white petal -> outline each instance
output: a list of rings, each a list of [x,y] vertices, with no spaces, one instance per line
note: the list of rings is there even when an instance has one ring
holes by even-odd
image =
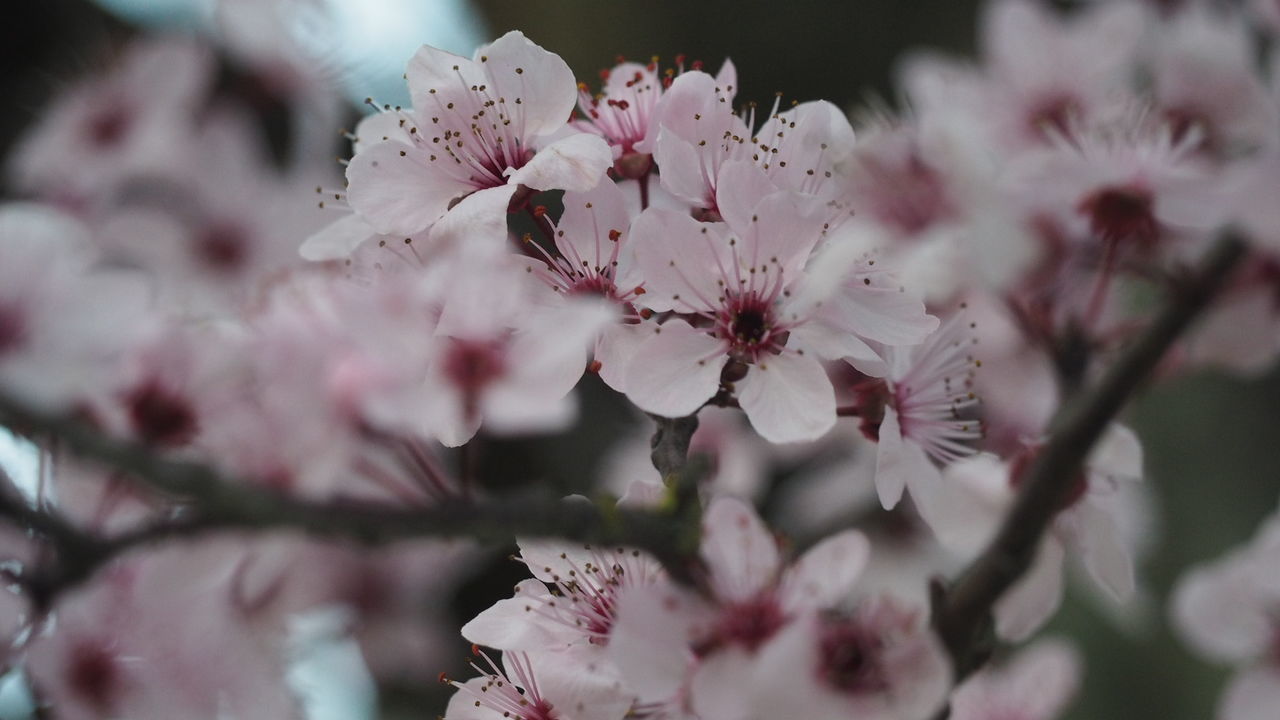
[[[1027,638],[1046,622],[1058,608],[1062,600],[1064,548],[1054,536],[1044,537],[1032,565],[1024,576],[1000,598],[995,607],[996,629],[997,635],[1004,639],[1017,642]]]
[[[443,215],[453,200],[472,189],[436,169],[423,152],[412,146],[393,141],[375,144],[352,158],[346,174],[349,185],[348,198],[350,205],[382,234],[411,235],[424,229]]]
[[[870,544],[865,535],[855,530],[850,530],[825,539],[810,549],[794,563],[788,571],[783,586],[783,601],[787,610],[793,612],[798,608],[818,609],[835,607],[848,597],[870,556]]]
[[[534,650],[550,648],[558,639],[546,626],[555,624],[541,622],[537,612],[545,600],[552,597],[543,584],[535,579],[527,579],[518,583],[514,597],[501,600],[482,612],[461,628],[461,635],[470,642],[501,650]]]
[[[516,97],[520,99],[519,107],[523,110],[523,128],[526,137],[545,135],[565,126],[577,102],[578,90],[573,74],[562,58],[534,43],[518,31],[510,31],[488,46],[477,50],[476,57],[488,57],[481,65],[486,69],[496,89],[496,97],[505,99],[508,109],[514,106]]]
[[[645,702],[665,701],[673,696],[686,678],[692,655],[687,646],[689,626],[696,620],[700,607],[696,600],[671,587],[663,585],[632,587],[619,596],[617,619],[610,637],[608,648],[610,656],[632,690]]]
[[[815,440],[828,432],[836,422],[836,406],[834,389],[821,364],[815,357],[784,351],[779,355],[760,359],[736,385],[736,394],[752,425],[761,436],[773,443],[797,442]]]
[[[1088,497],[1076,509],[1081,523],[1079,537],[1084,564],[1090,575],[1117,601],[1126,600],[1133,594],[1135,582],[1132,558],[1118,530],[1115,517]]]
[[[647,339],[652,330],[644,325],[625,324],[620,322],[609,325],[601,335],[596,345],[594,358],[600,365],[598,372],[604,382],[618,392],[626,393],[626,380],[632,359],[643,341]]]
[[[745,681],[754,676],[755,660],[745,649],[734,646],[713,653],[699,664],[692,679],[691,686],[692,707],[699,717],[720,720],[749,720],[754,717],[751,694]]]
[[[730,226],[742,230],[750,227],[752,216],[758,204],[767,196],[780,190],[757,164],[744,160],[733,160],[722,165],[719,171],[716,184],[716,205],[721,215]]]
[[[350,213],[329,224],[306,239],[299,249],[299,254],[303,259],[311,261],[322,261],[346,258],[362,243],[377,234],[375,229],[358,214]]]
[[[702,164],[697,150],[693,145],[667,129],[663,128],[658,134],[654,147],[654,157],[662,171],[659,177],[662,187],[673,195],[700,208],[705,206],[711,201],[710,190],[704,178]]]
[[[723,281],[725,273],[732,273],[726,225],[719,223],[699,223],[687,214],[658,208],[651,208],[641,214],[634,223],[630,242],[634,248],[636,262],[645,281],[646,294],[640,298],[641,304],[658,311],[675,310],[682,312],[693,310],[710,311],[716,309],[721,291],[717,281]]]
[[[748,600],[776,580],[781,563],[777,543],[752,506],[737,498],[721,496],[712,501],[703,518],[703,534],[700,553],[711,575],[711,582],[718,598],[725,601]]]
[[[557,189],[580,192],[591,190],[605,178],[606,171],[613,163],[612,153],[607,143],[597,135],[579,133],[559,140],[539,150],[527,164],[512,173],[508,178],[509,183],[522,185],[539,190],[550,190]]]
[[[1220,701],[1218,717],[1222,720],[1273,720],[1280,705],[1280,671],[1273,665],[1261,665],[1241,672],[1232,679]]]
[[[721,371],[728,359],[721,341],[676,319],[667,323],[638,347],[628,369],[625,382],[628,398],[644,411],[668,417],[682,417],[693,413],[715,394],[719,387]]]
[[[1089,471],[1099,473],[1112,478],[1132,480],[1142,479],[1143,473],[1143,453],[1141,444],[1134,431],[1119,423],[1112,423],[1091,452],[1088,461]]]

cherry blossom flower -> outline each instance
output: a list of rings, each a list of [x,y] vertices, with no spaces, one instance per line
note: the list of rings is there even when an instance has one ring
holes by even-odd
[[[663,90],[673,82],[673,75],[684,73],[683,56],[676,56],[677,67],[659,77],[656,57],[648,66],[630,62],[621,62],[610,70],[602,71],[604,86],[599,94],[592,95],[585,84],[579,84],[579,108],[584,117],[572,124],[580,130],[600,135],[608,141],[615,157],[614,171],[620,178],[643,179],[653,168],[652,153],[658,130],[661,126],[659,118]],[[716,77],[717,83],[732,101],[737,85],[736,67],[727,59]],[[693,70],[701,70],[701,62],[694,62]]]
[[[928,114],[949,112],[978,120],[987,138],[983,146],[1014,151],[1041,144],[1055,131],[1065,132],[1074,118],[1089,118],[1114,102],[1115,95],[1126,90],[1145,16],[1137,3],[1097,3],[1068,20],[1040,3],[1023,0],[997,0],[987,5],[980,24],[981,68],[969,68],[925,54],[909,60],[902,80],[914,104]]]
[[[584,193],[566,193],[563,199],[565,210],[558,223],[542,218],[552,235],[557,253],[553,255],[530,241],[543,260],[530,262],[530,270],[556,291],[568,297],[601,297],[619,308],[619,322],[610,325],[595,340],[593,368],[607,384],[619,391],[625,391],[626,373],[634,348],[647,336],[639,324],[640,316],[635,305],[646,290],[637,269],[630,234],[630,220],[620,187],[605,178],[596,188]]]
[[[107,75],[84,81],[60,97],[20,143],[10,161],[10,172],[17,187],[79,210],[86,210],[115,189],[116,184],[133,176],[163,175],[183,165],[196,110],[213,73],[212,56],[207,49],[192,41],[172,38],[134,44]]]
[[[415,234],[436,222],[459,199],[474,192],[498,192],[508,199],[520,185],[537,190],[589,190],[597,184],[614,159],[605,142],[596,135],[578,133],[550,141],[566,124],[577,97],[572,73],[562,60],[514,31],[478,50],[472,61],[426,45],[411,59],[406,76],[413,102],[412,110],[387,110],[381,123],[385,139],[360,150],[352,159],[347,171],[350,205],[378,231],[402,236]]]
[[[1082,669],[1078,652],[1070,645],[1059,639],[1045,639],[1037,642],[1019,653],[1002,666],[985,668],[957,688],[951,697],[951,716],[959,720],[992,720],[999,717],[1014,720],[1052,720],[1059,717],[1079,688]]]
[[[1082,562],[1090,577],[1114,601],[1123,601],[1134,593],[1133,549],[1121,529],[1127,524],[1121,516],[1129,508],[1123,497],[1123,487],[1142,479],[1142,452],[1136,436],[1124,426],[1113,425],[1095,447],[1041,545],[1031,568],[995,605],[996,632],[1002,637],[1015,640],[1025,639],[1048,619],[1061,603],[1064,563],[1069,551]],[[1015,498],[1021,476],[1033,461],[1036,450],[1033,444],[1009,464],[985,453],[950,465],[936,493],[937,511],[931,514],[930,525],[946,547],[967,554],[976,554],[995,532],[1000,518]]]
[[[120,355],[134,335],[145,327],[146,288],[135,272],[94,267],[99,255],[89,244],[87,228],[58,212],[35,205],[12,204],[0,207],[0,386],[33,402],[57,407],[85,399],[107,386]]]
[[[982,437],[980,422],[968,415],[978,401],[972,387],[978,362],[972,355],[973,341],[967,334],[973,328],[959,312],[920,345],[888,350],[889,371],[884,379],[867,379],[854,388],[857,409],[864,433],[877,441],[876,486],[883,508],[893,508],[909,486],[915,505],[932,526],[941,474],[935,462],[947,465],[975,451],[968,443]]]
[[[520,718],[524,720],[620,720],[630,707],[630,699],[609,682],[596,680],[597,676],[577,673],[574,668],[549,653],[503,652],[500,668],[485,652],[476,649],[477,660],[471,666],[483,675],[463,682],[451,681],[458,690],[451,699],[444,717],[448,720],[499,720],[503,718]]]
[[[1149,62],[1152,100],[1170,122],[1175,140],[1193,129],[1198,133],[1200,147],[1218,157],[1228,157],[1274,141],[1277,108],[1255,69],[1247,27],[1238,13],[1229,13],[1201,5],[1193,5],[1164,22],[1155,36]]]
[[[732,211],[723,223],[698,223],[689,217],[658,209],[647,210],[634,224],[632,240],[647,287],[642,302],[655,311],[690,313],[697,326],[678,318],[665,323],[635,352],[627,379],[627,396],[645,411],[673,417],[690,414],[717,393],[722,381],[731,383],[755,430],[773,443],[816,439],[830,429],[835,420],[835,394],[818,358],[856,357],[870,359],[874,354],[860,336],[918,343],[933,325],[919,302],[897,292],[890,303],[860,304],[855,273],[844,273],[851,263],[834,250],[831,263],[816,262],[821,271],[805,272],[809,256],[824,234],[822,216],[801,196],[781,191],[763,197],[746,217]],[[861,277],[864,287],[872,285],[870,277]]]
[[[784,565],[778,545],[750,506],[733,498],[712,499],[704,518],[700,554],[707,567],[707,597],[693,596],[668,582],[633,589],[621,594],[609,647],[613,660],[641,702],[666,703],[687,693],[694,711],[704,717],[734,717],[745,699],[740,684],[743,678],[751,677],[762,647],[786,626],[819,610],[834,607],[849,595],[870,551],[863,535],[851,530],[825,539],[789,566]]]
[[[1195,567],[1178,582],[1169,610],[1174,626],[1188,644],[1205,657],[1220,663],[1235,666],[1237,670],[1218,704],[1218,716],[1224,720],[1262,720],[1272,714],[1280,701],[1280,633],[1275,612],[1280,593],[1276,564],[1280,554],[1280,524],[1273,513],[1250,543],[1212,562]]]
[[[463,627],[463,636],[473,642],[503,650],[561,649],[606,646],[616,621],[618,597],[629,588],[655,585],[666,576],[660,565],[646,553],[619,547],[579,547],[553,541],[524,541],[520,542],[521,551],[519,558],[533,573],[534,579],[523,581],[516,586],[514,597],[500,601]]]
[[[35,634],[27,651],[27,667],[40,694],[56,708],[57,716],[64,719],[118,717],[161,720],[179,714],[190,717],[227,717],[241,719],[295,716],[295,702],[283,680],[284,669],[280,647],[283,633],[262,633],[238,613],[231,601],[229,580],[244,547],[224,541],[194,549],[179,547],[140,557],[112,569],[94,585],[69,597],[57,607],[55,625]]]
[[[765,719],[797,713],[811,717],[852,717],[891,720],[924,720],[934,716],[944,703],[951,683],[950,663],[939,641],[932,633],[921,610],[905,608],[889,597],[863,599],[851,613],[829,613],[809,615],[785,628],[764,649],[747,687],[747,706],[744,713],[724,716]]]
[[[845,115],[827,101],[803,103],[781,113],[776,106],[758,130],[754,130],[754,109],[741,118],[732,109],[734,89],[723,75],[716,78],[701,72],[687,72],[678,77],[664,97],[658,119],[661,128],[652,152],[661,169],[662,184],[669,192],[701,209],[710,220],[725,216],[727,204],[733,204],[745,214],[756,195],[720,190],[722,168],[736,162],[751,163],[761,170],[761,177],[751,178],[757,189],[762,186],[808,194],[827,201],[839,198],[842,189],[833,169],[854,147],[854,133]]]

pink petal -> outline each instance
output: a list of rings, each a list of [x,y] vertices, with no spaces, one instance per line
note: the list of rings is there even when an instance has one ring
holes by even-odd
[[[784,352],[779,355],[760,359],[736,385],[736,394],[752,425],[760,435],[770,442],[779,443],[815,440],[825,434],[835,425],[836,405],[834,389],[821,364],[815,357],[794,352]]]
[[[518,31],[510,31],[488,46],[477,50],[476,58],[488,57],[481,65],[488,71],[496,92],[492,93],[495,97],[504,99],[508,108],[513,107],[518,97],[523,114],[523,137],[546,135],[565,125],[577,102],[577,86],[572,72],[562,58],[534,43]]]
[[[995,608],[996,630],[998,637],[1016,642],[1027,638],[1044,624],[1056,611],[1062,601],[1064,548],[1055,537],[1047,537],[1042,540],[1040,549],[1031,567],[1019,582],[1002,596]]]
[[[737,498],[722,496],[714,498],[703,517],[703,534],[700,553],[711,575],[711,584],[718,598],[723,601],[738,601],[750,599],[774,582],[781,564],[777,543],[752,506]]]
[[[646,295],[640,299],[643,305],[659,311],[675,309],[684,312],[692,310],[710,311],[717,307],[721,289],[716,280],[733,271],[728,259],[728,240],[725,236],[726,227],[719,223],[700,223],[685,214],[657,208],[649,208],[633,224],[631,242],[635,249],[636,262],[645,281]]]
[[[719,387],[721,371],[728,359],[723,342],[676,319],[654,330],[660,330],[638,347],[627,371],[625,383],[628,398],[644,411],[670,417],[682,417],[693,413],[715,394]]]
[[[377,143],[352,158],[346,174],[349,185],[348,198],[350,205],[382,234],[412,235],[432,224],[446,212],[454,199],[472,189],[436,169],[423,150],[395,141]]]
[[[787,610],[793,612],[799,608],[818,609],[834,607],[848,599],[870,556],[870,544],[865,535],[855,530],[849,530],[825,539],[810,549],[795,562],[787,572],[783,585],[783,600]]]
[[[522,185],[539,190],[550,190],[557,189],[580,192],[591,190],[605,178],[606,171],[613,163],[612,153],[607,143],[597,135],[579,133],[559,140],[539,150],[527,164],[512,173],[508,178],[508,183]]]
[[[302,258],[311,261],[322,261],[346,258],[361,244],[378,233],[359,214],[351,213],[339,218],[306,239],[299,249],[299,253]]]

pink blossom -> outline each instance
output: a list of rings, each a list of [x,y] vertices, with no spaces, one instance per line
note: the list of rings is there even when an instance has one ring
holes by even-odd
[[[1081,561],[1089,576],[1114,603],[1126,600],[1135,590],[1132,541],[1121,531],[1128,524],[1123,516],[1130,508],[1123,498],[1122,488],[1142,478],[1142,450],[1135,435],[1125,427],[1113,425],[1091,454],[1046,537],[1042,541],[1030,570],[996,603],[996,633],[1011,640],[1025,639],[1048,619],[1061,603],[1064,564],[1069,552]],[[945,547],[967,554],[977,553],[995,533],[999,520],[1013,502],[1021,478],[1037,452],[1033,444],[1009,465],[986,453],[950,465],[936,492],[937,511],[932,514],[929,523]]]
[[[932,322],[918,302],[899,292],[879,304],[865,303],[858,285],[871,286],[872,278],[845,271],[854,262],[833,248],[830,262],[815,262],[816,270],[806,271],[810,254],[825,234],[823,218],[803,196],[782,192],[766,195],[746,217],[732,211],[724,223],[699,223],[686,216],[654,208],[641,215],[632,231],[638,260],[647,284],[641,303],[656,311],[688,313],[696,326],[680,318],[665,322],[635,353],[627,379],[628,397],[645,411],[673,417],[690,414],[715,395],[723,381],[730,384],[756,430],[772,443],[811,440],[824,434],[835,423],[835,393],[818,358],[856,357],[871,360],[874,354],[861,337],[918,343]]]
[[[619,691],[615,684],[594,673],[582,673],[552,653],[503,652],[501,668],[485,653],[476,649],[477,659],[471,666],[482,675],[464,683],[453,681],[458,690],[450,700],[445,716],[449,720],[497,720],[514,717],[530,720],[615,720],[624,716],[630,707],[632,699]]]
[[[18,187],[78,209],[87,209],[106,199],[118,183],[133,176],[163,176],[181,166],[189,147],[188,137],[194,125],[194,115],[212,76],[212,57],[206,48],[187,40],[169,39],[138,43],[129,49],[107,75],[84,81],[55,101],[42,122],[35,124],[10,158],[10,171]]]
[[[973,356],[972,326],[963,313],[957,313],[920,345],[888,349],[889,369],[885,379],[869,379],[854,388],[857,409],[865,433],[877,440],[876,485],[882,505],[887,509],[896,506],[906,488],[910,487],[913,500],[925,519],[932,525],[937,491],[942,475],[934,463],[949,464],[975,451],[969,443],[981,437],[981,423],[970,414],[977,401],[972,379],[979,364]]]
[[[762,720],[797,714],[808,717],[853,717],[880,720],[925,720],[934,716],[945,701],[951,682],[950,662],[937,638],[932,634],[922,610],[904,607],[890,597],[862,599],[852,612],[809,615],[785,628],[762,650],[760,660],[746,688],[748,706],[742,715],[724,715]]]
[[[700,555],[707,568],[707,597],[691,595],[668,582],[633,589],[621,595],[616,624],[609,644],[612,659],[642,702],[667,702],[687,691],[694,710],[704,717],[733,717],[735,710],[719,706],[723,697],[741,696],[741,680],[750,677],[762,646],[791,623],[823,608],[834,607],[849,595],[870,551],[866,539],[856,531],[847,531],[823,540],[789,566],[784,564],[778,545],[750,506],[733,498],[714,498],[704,516]]]
[[[565,127],[577,96],[572,73],[562,60],[514,31],[477,51],[473,61],[425,45],[409,63],[407,78],[414,108],[388,111],[386,139],[358,150],[348,167],[349,199],[353,208],[379,232],[409,236],[431,226],[460,198],[476,192],[493,191],[509,198],[520,184],[537,190],[558,189],[584,191],[596,186],[613,160],[607,144],[596,135],[572,134],[551,142],[551,136]]]
[[[556,291],[568,297],[599,297],[616,305],[620,321],[608,326],[595,340],[593,369],[615,390],[624,391],[627,370],[634,348],[647,336],[639,324],[640,316],[635,306],[646,291],[635,262],[633,244],[630,239],[631,223],[620,187],[606,178],[595,189],[582,193],[567,192],[563,199],[565,210],[558,223],[542,217],[553,237],[556,251],[555,255],[530,242],[543,261],[531,260],[529,269]]]
[[[703,210],[709,218],[726,217],[726,204],[749,202],[758,196],[721,191],[722,169],[735,162],[751,163],[762,172],[754,181],[756,188],[789,190],[815,196],[825,201],[837,199],[841,194],[839,179],[833,170],[853,149],[854,133],[845,115],[827,101],[808,102],[782,112],[775,106],[759,129],[754,130],[754,108],[741,118],[732,107],[734,89],[723,76],[715,78],[701,72],[686,72],[675,80],[663,101],[659,115],[661,130],[652,150],[661,170],[662,184],[669,192]]]
[[[1280,631],[1275,614],[1276,603],[1280,598],[1280,583],[1276,563],[1280,555],[1280,525],[1273,514],[1264,524],[1250,543],[1212,562],[1195,567],[1178,582],[1170,607],[1170,614],[1175,627],[1187,643],[1203,656],[1220,663],[1234,666],[1237,670],[1218,704],[1218,716],[1225,720],[1262,720],[1273,714],[1280,691]]]
[[[58,212],[35,205],[12,204],[0,208],[0,386],[39,404],[64,407],[105,389],[122,351],[145,324],[146,288],[135,272],[95,267],[99,254],[89,245],[87,229]]]
[[[951,698],[951,716],[958,720],[1052,720],[1059,717],[1079,688],[1082,669],[1079,654],[1072,646],[1061,640],[1048,639],[1040,641],[1021,651],[1002,666],[985,668],[956,689]]]

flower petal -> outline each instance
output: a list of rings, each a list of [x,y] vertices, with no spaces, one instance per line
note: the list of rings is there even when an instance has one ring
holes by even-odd
[[[752,425],[761,436],[773,443],[799,442],[814,440],[827,433],[836,422],[836,403],[834,389],[822,365],[816,358],[796,352],[784,352],[779,355],[762,358],[749,371],[744,379],[736,383],[736,394]]]

